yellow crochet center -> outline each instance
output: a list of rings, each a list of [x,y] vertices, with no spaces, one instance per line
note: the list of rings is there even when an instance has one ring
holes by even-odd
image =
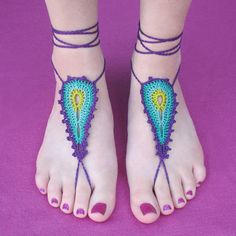
[[[167,98],[165,93],[161,90],[155,90],[157,91],[153,92],[152,97],[152,101],[155,106],[159,112],[160,110],[162,113],[165,109],[166,105],[166,100]]]
[[[84,97],[85,99],[84,92],[84,91],[77,89],[76,89],[72,91],[71,94],[71,101],[73,109],[76,111],[80,110],[84,102]]]

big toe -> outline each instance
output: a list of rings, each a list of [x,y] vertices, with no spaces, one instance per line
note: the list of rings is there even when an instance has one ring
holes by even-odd
[[[110,187],[106,185],[97,185],[93,191],[90,201],[88,214],[91,219],[96,222],[103,222],[107,220],[111,215],[114,209],[115,205],[115,188],[110,186]]]
[[[143,182],[141,181],[135,181],[134,185],[133,187],[131,182],[130,185],[130,198],[131,208],[134,215],[140,222],[148,224],[154,222],[159,218],[160,212],[156,198],[152,189],[152,185],[151,185],[150,181],[144,181],[144,184],[140,184]]]

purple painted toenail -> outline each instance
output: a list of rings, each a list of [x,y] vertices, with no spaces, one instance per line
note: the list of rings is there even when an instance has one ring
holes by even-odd
[[[178,200],[178,204],[186,203],[185,202],[183,198],[179,198]]]
[[[145,215],[151,213],[155,213],[156,215],[156,209],[153,207],[154,206],[148,203],[144,203],[142,204],[141,204],[140,208],[143,215]]]
[[[58,204],[58,200],[56,198],[52,198],[51,200],[51,204]]]
[[[193,193],[191,190],[186,193],[187,195],[191,195],[192,197]]]
[[[76,214],[79,215],[84,215],[85,213],[85,211],[83,209],[79,208],[78,210],[77,208]]]
[[[164,211],[171,210],[172,209],[170,205],[164,205],[163,208]]]
[[[64,203],[62,207],[62,209],[67,210],[68,212],[69,208],[69,205],[66,203]]]
[[[42,188],[41,188],[38,190],[42,193],[45,193],[45,190]]]
[[[92,209],[91,213],[99,213],[103,215],[105,214],[106,208],[106,204],[102,203],[97,203],[97,205],[96,203]]]

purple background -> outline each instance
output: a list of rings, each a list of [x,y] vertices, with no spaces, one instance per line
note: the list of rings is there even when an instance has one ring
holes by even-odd
[[[114,213],[110,220],[102,224],[95,223],[88,219],[79,220],[71,215],[65,215],[60,211],[49,206],[45,196],[40,195],[34,183],[35,162],[48,116],[53,102],[54,80],[50,63],[51,45],[50,27],[44,1],[25,1],[19,0],[5,1],[1,0],[0,5],[0,146],[1,153],[0,172],[0,235],[133,235],[222,235],[236,235],[236,191],[235,156],[236,128],[235,124],[236,110],[236,65],[236,28],[236,2],[232,0],[223,1],[217,0],[193,1],[185,30],[183,48],[183,64],[181,74],[181,79],[186,98],[204,148],[208,173],[207,181],[197,192],[197,197],[182,210],[176,210],[171,217],[162,217],[155,223],[151,225],[145,225],[137,221],[132,215],[129,204],[129,194],[125,170],[125,162],[127,105],[130,71],[129,62],[136,36],[139,9],[137,0],[118,0],[100,1],[100,21],[102,44],[107,61],[107,77],[114,113],[116,142],[119,161],[119,177],[118,184],[117,205]]]

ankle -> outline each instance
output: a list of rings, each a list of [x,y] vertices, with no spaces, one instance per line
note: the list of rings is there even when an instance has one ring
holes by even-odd
[[[171,82],[172,81],[181,63],[181,51],[179,51],[175,54],[167,57],[153,56],[148,56],[141,54],[137,53],[134,51],[132,58],[132,63],[135,71],[141,82],[143,82],[147,81],[149,76],[151,76],[161,78],[169,78]]]
[[[175,80],[181,61],[181,51],[180,53],[182,33],[177,35],[173,35],[168,38],[162,38],[158,36],[146,33],[144,29],[139,25],[138,35],[137,40],[135,47],[135,52],[133,55],[133,61],[134,66],[132,72],[134,76],[136,71],[140,74],[135,76],[136,78],[139,77],[142,82],[146,81],[148,78],[150,76],[158,78],[167,78]]]
[[[86,48],[75,50],[66,49],[54,47],[53,50],[52,56],[52,60],[59,73],[63,79],[66,79],[68,75],[73,76],[80,76],[84,75],[92,79],[90,80],[96,79],[96,77],[100,74],[102,69],[104,65],[104,59],[102,51],[99,45],[98,47],[90,48]]]
[[[91,80],[96,80],[98,76],[100,76],[104,68],[104,61],[100,46],[99,32],[98,23],[93,25],[86,28],[73,30],[64,30],[52,28],[53,38],[53,44],[54,46],[52,56],[52,61],[54,66],[54,70],[57,76],[61,80],[66,80],[67,76],[78,77],[84,76]]]

